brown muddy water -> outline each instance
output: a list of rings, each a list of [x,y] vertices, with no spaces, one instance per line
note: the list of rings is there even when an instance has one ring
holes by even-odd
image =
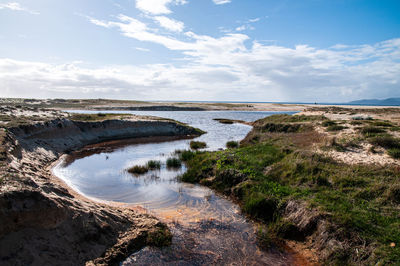
[[[156,216],[168,225],[173,235],[172,243],[169,247],[161,248],[147,247],[131,255],[120,265],[295,265],[295,257],[289,252],[274,247],[264,250],[258,246],[256,234],[258,227],[241,214],[238,206],[222,196],[203,186],[180,182],[177,177],[185,172],[185,167],[178,169],[167,169],[165,162],[167,158],[173,156],[176,149],[188,149],[190,140],[175,140],[164,142],[133,144],[125,146],[110,144],[90,151],[78,152],[58,164],[53,170],[54,174],[63,180],[76,191],[95,200],[121,203],[129,207],[139,207]],[[250,130],[250,126],[239,124],[226,125],[216,122],[212,118],[224,118],[251,121],[276,113],[272,112],[178,112],[133,111],[128,113],[159,116],[174,119],[209,132],[195,140],[207,142],[207,150],[216,150],[224,148],[226,141],[243,139]],[[125,172],[130,166],[144,164],[149,160],[158,160],[162,162],[161,169],[141,176],[135,176]]]

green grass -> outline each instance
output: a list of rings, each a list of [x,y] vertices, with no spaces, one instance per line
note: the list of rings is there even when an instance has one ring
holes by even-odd
[[[229,141],[226,143],[226,147],[229,148],[235,148],[239,147],[239,143],[236,141]]]
[[[150,170],[154,170],[162,168],[161,167],[161,162],[159,161],[153,160],[151,160],[146,163],[146,167]]]
[[[178,154],[180,160],[184,162],[185,162],[193,158],[195,154],[196,153],[190,150],[178,150],[180,151],[175,151],[176,154]]]
[[[135,166],[128,168],[127,171],[132,174],[137,175],[141,175],[146,173],[150,170],[149,169],[147,166],[135,165]]]
[[[346,126],[339,125],[333,124],[335,125],[331,125],[327,127],[327,131],[340,131],[347,128]]]
[[[327,120],[327,121],[322,122],[322,126],[327,127],[336,125],[336,122],[331,120]]]
[[[388,150],[388,154],[393,158],[396,159],[400,159],[400,149],[398,148],[393,148]]]
[[[170,168],[180,168],[182,165],[182,163],[179,158],[171,157],[173,158],[168,158],[166,162],[167,167]]]
[[[202,149],[207,147],[207,144],[205,142],[197,141],[191,141],[190,144],[190,148],[195,150]]]
[[[184,182],[202,183],[236,199],[244,212],[256,219],[265,223],[271,234],[276,234],[275,236],[288,238],[299,237],[293,224],[288,224],[282,220],[282,207],[290,200],[294,199],[306,202],[309,206],[327,214],[326,219],[337,228],[331,233],[349,245],[324,263],[351,264],[361,254],[366,254],[361,264],[399,265],[400,261],[400,222],[398,214],[400,199],[400,169],[395,167],[367,165],[348,165],[309,151],[293,142],[297,138],[277,137],[265,137],[269,135],[256,127],[253,131],[253,137],[258,133],[259,138],[249,140],[240,148],[214,152],[197,152],[186,163],[189,170],[181,177]],[[397,154],[398,140],[394,138],[379,136],[371,139],[375,145],[390,148]],[[312,134],[294,133],[299,138],[312,137]],[[275,237],[264,235],[262,237],[268,240]],[[388,245],[393,242],[397,245],[393,248]],[[260,124],[265,122],[256,121]]]
[[[361,133],[366,136],[368,137],[377,135],[378,134],[387,132],[385,130],[385,129],[378,127],[371,126],[368,126],[361,128]]]

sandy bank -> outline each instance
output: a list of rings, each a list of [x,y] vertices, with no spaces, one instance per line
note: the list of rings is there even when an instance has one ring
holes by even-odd
[[[170,234],[167,228],[154,217],[128,209],[119,208],[93,202],[78,195],[50,173],[49,168],[63,153],[81,148],[86,145],[108,140],[145,137],[200,135],[197,130],[171,121],[114,120],[87,122],[73,121],[63,118],[27,125],[22,125],[1,131],[1,145],[3,149],[0,185],[0,265],[82,265],[86,263],[116,265],[128,255],[146,245],[161,245],[169,240]]]

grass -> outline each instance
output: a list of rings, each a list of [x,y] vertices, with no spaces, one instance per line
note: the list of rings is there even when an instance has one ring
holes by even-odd
[[[361,129],[361,133],[366,136],[374,136],[378,134],[384,133],[386,132],[385,129],[378,127],[371,126],[367,126],[362,128]]]
[[[327,131],[340,131],[347,128],[346,126],[339,125],[333,124],[335,125],[331,125],[327,127]]]
[[[171,157],[173,158],[168,158],[166,162],[167,167],[170,168],[180,168],[182,165],[182,163],[180,159],[179,158]]]
[[[400,149],[398,148],[393,148],[388,150],[388,154],[393,158],[396,159],[400,159]]]
[[[226,147],[229,148],[237,148],[239,147],[239,143],[236,141],[229,141],[226,143]]]
[[[146,163],[146,167],[150,170],[154,170],[162,168],[161,167],[161,162],[159,161],[153,160],[151,160]]]
[[[323,127],[327,127],[336,125],[336,122],[331,120],[327,120],[327,121],[322,122],[322,125]]]
[[[156,170],[161,168],[161,161],[151,160],[147,162],[146,165],[136,165],[127,169],[128,172],[135,175],[142,175],[146,173],[150,170]]]
[[[190,144],[190,148],[194,150],[202,149],[207,147],[207,144],[205,142],[197,141],[191,141]]]
[[[253,129],[240,148],[214,152],[196,152],[186,163],[189,170],[180,178],[187,182],[202,183],[236,199],[244,212],[255,219],[263,222],[268,227],[269,237],[264,232],[262,238],[268,240],[277,237],[291,238],[298,237],[295,225],[285,222],[282,210],[289,200],[299,200],[322,213],[326,213],[325,218],[335,229],[327,229],[326,233],[347,244],[342,250],[333,253],[324,263],[329,264],[365,264],[398,265],[400,261],[400,225],[398,214],[400,199],[400,168],[388,166],[362,165],[348,165],[312,152],[316,134],[300,132],[278,133],[264,132],[261,127]],[[397,139],[385,136],[379,136],[371,139],[376,145],[385,147],[398,155],[400,145]],[[277,117],[267,118],[281,124]],[[264,121],[256,121],[259,126],[269,122]],[[396,243],[396,247],[389,247],[392,242]],[[284,116],[280,116],[286,121],[291,119]],[[312,123],[321,120],[311,120]]]
[[[145,166],[137,165],[134,166],[129,168],[128,167],[127,171],[132,174],[137,175],[141,175],[147,173],[149,170],[149,168]]]
[[[184,162],[189,160],[193,158],[195,154],[193,151],[189,150],[178,150],[174,152],[177,154],[178,154],[180,160]]]
[[[129,114],[120,114],[108,113],[86,114],[81,114],[77,113],[75,114],[71,114],[69,118],[70,120],[77,121],[89,122],[90,121],[101,121],[109,119],[119,119],[126,118],[130,116]]]

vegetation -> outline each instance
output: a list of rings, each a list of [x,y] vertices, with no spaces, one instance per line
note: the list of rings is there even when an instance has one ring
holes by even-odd
[[[167,167],[170,168],[180,168],[182,165],[182,163],[180,159],[179,158],[171,157],[173,158],[168,158],[166,162]]]
[[[340,131],[347,128],[346,126],[338,125],[334,124],[336,125],[331,125],[327,127],[327,131]]]
[[[384,167],[372,165],[347,165],[313,152],[312,145],[325,142],[310,124],[305,131],[266,131],[264,126],[270,123],[280,124],[295,123],[311,123],[327,120],[321,117],[312,119],[302,118],[291,118],[281,115],[267,118],[257,121],[253,130],[245,139],[240,148],[214,152],[197,152],[186,162],[188,169],[182,177],[182,181],[202,183],[236,199],[240,204],[243,211],[255,219],[264,222],[267,228],[259,238],[265,242],[278,238],[300,239],[313,233],[300,231],[299,226],[287,220],[284,215],[285,206],[291,201],[305,202],[307,206],[317,210],[327,222],[326,233],[336,240],[344,243],[341,249],[326,257],[325,263],[348,264],[369,264],[394,265],[400,263],[400,233],[398,213],[400,206],[400,168],[388,166]],[[398,156],[399,141],[394,138],[380,136],[370,139],[374,144],[388,149]],[[357,145],[357,143],[349,140],[347,145]],[[389,246],[394,242],[396,246]]]
[[[170,245],[172,240],[172,235],[171,233],[166,226],[159,226],[161,227],[157,227],[148,233],[147,238],[147,244],[152,246],[161,247]]]
[[[93,121],[101,121],[109,119],[119,119],[128,118],[132,115],[126,114],[121,114],[107,113],[87,114],[83,114],[77,113],[75,114],[71,114],[69,118],[74,121],[82,121],[86,122]]]
[[[225,118],[214,118],[216,119],[212,119],[219,122],[223,124],[230,124],[239,123],[243,123],[247,124],[248,123],[242,120],[225,119],[223,119]]]
[[[239,143],[236,141],[229,141],[226,143],[226,147],[229,148],[235,148],[239,147]]]
[[[161,162],[159,161],[153,160],[151,160],[146,163],[146,167],[150,170],[154,170],[162,168],[161,167]]]
[[[190,144],[190,148],[195,150],[202,149],[207,147],[207,144],[205,142],[197,141],[191,141]]]
[[[193,151],[189,150],[176,150],[175,153],[178,154],[180,160],[184,162],[189,160],[193,158],[195,154]]]
[[[131,167],[128,169],[127,170],[129,173],[137,175],[141,175],[147,173],[149,171],[148,167],[144,166],[136,165],[132,167]]]
[[[385,130],[379,127],[370,126],[366,126],[366,127],[361,128],[361,133],[366,136],[373,136],[377,134],[384,133],[385,133]]]

